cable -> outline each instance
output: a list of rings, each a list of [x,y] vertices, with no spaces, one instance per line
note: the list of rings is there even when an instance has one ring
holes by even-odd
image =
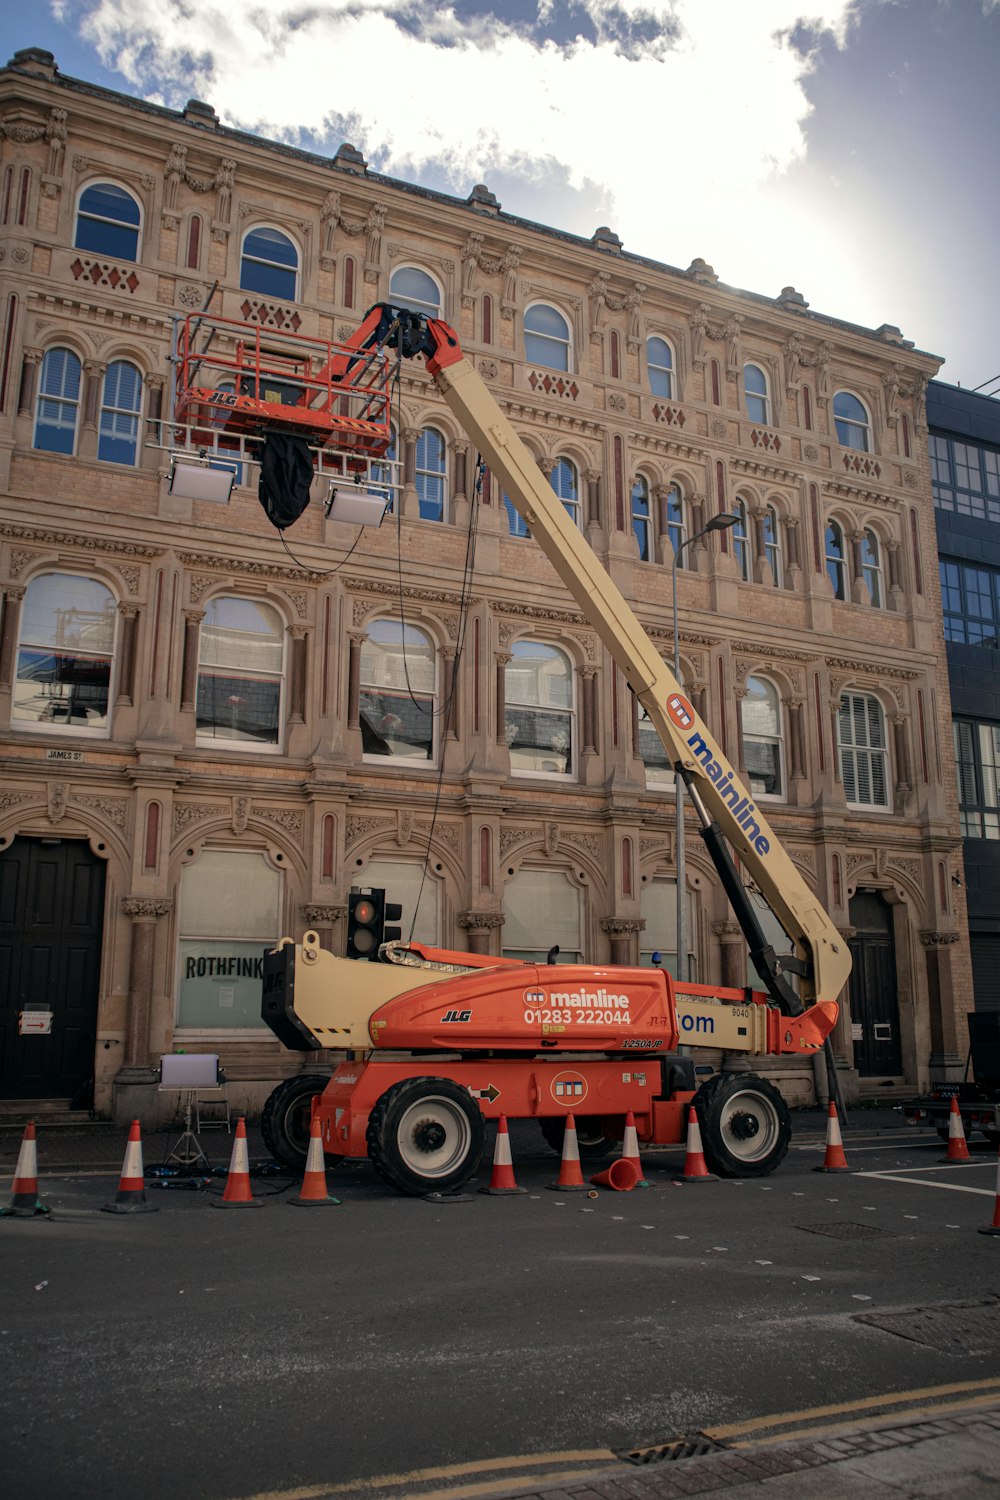
[[[320,572],[303,562],[294,555],[288,545],[283,531],[279,531],[279,536],[283,547],[289,557],[295,565],[317,578],[327,578],[335,575],[343,568],[360,541],[365,529],[362,524],[358,529],[358,534],[340,563],[334,568]]]

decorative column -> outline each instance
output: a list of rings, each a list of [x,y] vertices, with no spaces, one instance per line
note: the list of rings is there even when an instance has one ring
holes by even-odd
[[[150,1069],[149,1043],[157,920],[173,911],[173,899],[130,896],[122,899],[122,912],[132,921],[126,1030],[125,1069],[146,1071]],[[119,1074],[118,1082],[141,1081],[134,1079],[125,1079]]]
[[[289,627],[288,632],[291,639],[291,665],[289,691],[289,712],[287,721],[290,725],[304,723],[307,637],[308,631],[306,626],[294,625]]]
[[[638,935],[645,930],[646,920],[640,918],[632,919],[606,918],[600,922],[601,929],[608,935],[610,951],[609,963],[614,966],[634,966],[638,963],[637,940]]]
[[[919,935],[925,950],[931,1034],[930,1072],[939,1074],[943,1071],[947,1079],[961,1079],[965,1058],[964,1037],[960,1042],[958,1031],[959,1014],[964,1015],[967,1006],[957,1004],[951,948],[958,942],[958,934],[953,932],[921,931]]]
[[[420,435],[419,428],[408,427],[403,430],[402,494],[401,499],[402,513],[404,517],[419,517],[419,502],[416,487],[416,445]]]
[[[586,523],[587,527],[601,528],[601,504],[600,487],[601,475],[599,470],[588,470],[584,475],[587,487],[587,514]]]
[[[79,442],[79,457],[84,458],[96,458],[98,449],[98,415],[101,385],[107,370],[107,363],[88,359],[84,364],[83,396]]]
[[[23,352],[18,404],[18,415],[31,417],[34,412],[38,368],[44,355],[40,349],[26,347]]]
[[[597,667],[587,666],[577,669],[581,684],[582,730],[582,755],[593,755],[596,750],[595,680],[597,673]]]
[[[748,773],[745,757],[745,750],[742,711],[742,703],[747,695],[747,689],[745,684],[738,684],[735,690],[736,712],[737,746],[737,761],[741,778],[746,780]]]
[[[2,627],[0,625],[0,688],[9,688],[12,684],[14,668],[14,658],[19,630],[20,607],[25,593],[24,587],[7,585],[4,590]]]
[[[194,710],[196,705],[199,629],[206,612],[197,610],[185,610],[182,665],[181,710]]]
[[[773,582],[771,567],[767,558],[765,524],[767,512],[764,506],[752,506],[751,515],[754,531],[754,550],[753,573],[754,581],[763,584],[769,584]]]
[[[894,754],[896,766],[896,776],[895,793],[900,805],[904,802],[912,787],[909,756],[909,747],[906,732],[907,719],[903,714],[897,714],[892,717],[891,722],[893,730]]]
[[[503,912],[475,911],[466,911],[458,914],[457,923],[460,929],[466,932],[468,951],[473,954],[488,956],[493,952],[491,933],[502,928],[504,921]]]
[[[447,706],[443,724],[443,737],[448,740],[457,740],[459,717],[458,713],[459,679],[456,670],[456,650],[452,645],[442,650],[444,692]]]
[[[738,922],[731,920],[712,923],[712,933],[719,940],[721,957],[721,986],[731,988],[745,988],[746,982],[745,939]]]
[[[901,579],[901,545],[897,542],[887,542],[885,546],[888,569],[888,607],[895,612],[902,610],[904,603],[904,597]]]
[[[307,928],[316,930],[321,948],[330,952],[338,952],[334,945],[334,929],[336,925],[342,923],[347,915],[347,906],[342,904],[305,904],[299,907],[299,913]]]
[[[790,777],[792,781],[802,779],[806,777],[803,723],[803,699],[786,699],[789,723],[790,759]]]
[[[506,666],[513,659],[510,653],[496,653],[496,742],[507,746],[506,729],[506,721],[505,672]]]
[[[360,730],[360,691],[361,651],[367,636],[365,632],[348,632],[349,646],[347,722],[348,729]]]
[[[840,698],[830,700],[829,705],[830,712],[832,744],[833,748],[832,764],[834,783],[838,786],[842,785],[841,765],[839,753],[839,728]]]
[[[135,649],[138,610],[136,606],[119,603],[117,609],[122,621],[120,655],[120,665],[116,705],[132,705],[134,692]]]
[[[852,602],[863,604],[870,603],[870,594],[863,575],[863,561],[862,546],[864,539],[864,530],[857,530],[850,533],[852,577],[851,596]]]
[[[472,498],[468,488],[467,463],[468,442],[455,440],[451,443],[450,447],[453,459],[452,469],[454,478],[453,497],[455,501],[468,500]]]
[[[163,435],[161,429],[163,398],[165,382],[162,375],[149,375],[144,379],[147,395],[147,402],[145,428],[146,434],[146,442],[155,446],[142,448],[140,462],[144,468],[153,469],[159,468],[163,462],[163,454],[156,450],[163,445]]]

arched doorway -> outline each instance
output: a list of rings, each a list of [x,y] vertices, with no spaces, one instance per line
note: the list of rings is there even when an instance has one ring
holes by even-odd
[[[861,1077],[901,1074],[902,1063],[892,908],[879,891],[857,891],[850,901],[850,925],[855,931],[849,942],[853,965],[849,987],[855,1067]]]
[[[105,864],[82,839],[16,838],[0,855],[0,1096],[9,1099],[73,1099],[93,1077],[104,908]],[[19,1015],[28,1009],[36,1024],[49,1029],[20,1036]]]

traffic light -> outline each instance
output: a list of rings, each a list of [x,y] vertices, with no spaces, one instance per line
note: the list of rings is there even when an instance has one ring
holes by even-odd
[[[398,941],[401,937],[401,927],[387,926],[387,922],[400,921],[403,909],[399,903],[386,902],[384,889],[374,888],[363,892],[354,890],[349,896],[347,944],[346,956],[353,959],[379,961],[379,948],[382,943]]]

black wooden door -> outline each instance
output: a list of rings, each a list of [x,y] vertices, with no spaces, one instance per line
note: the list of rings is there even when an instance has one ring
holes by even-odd
[[[850,903],[850,920],[857,933],[849,942],[853,965],[850,983],[850,998],[855,1066],[862,1077],[900,1075],[902,1069],[897,982],[891,909],[877,892],[858,892]]]
[[[82,841],[17,838],[0,856],[0,1096],[12,1099],[71,1099],[93,1075],[106,865]],[[44,1003],[52,1011],[51,1034],[19,1036],[18,1016],[28,1003]]]

